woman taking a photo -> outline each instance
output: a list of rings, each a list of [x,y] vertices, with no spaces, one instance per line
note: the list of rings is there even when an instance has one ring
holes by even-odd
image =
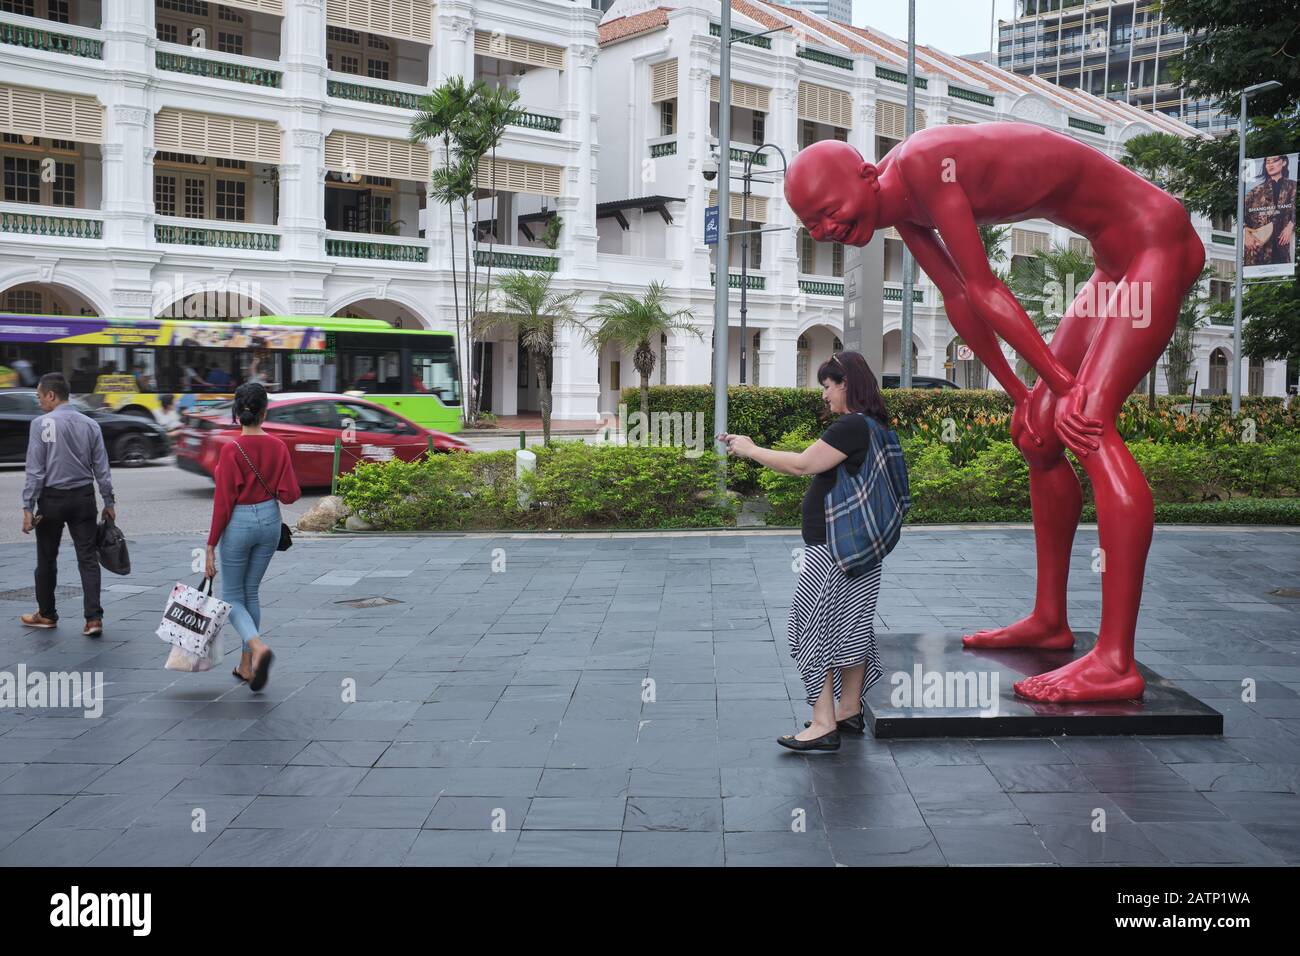
[[[840,416],[803,453],[785,452],[758,447],[746,436],[726,434],[720,436],[730,454],[750,459],[775,471],[796,476],[813,475],[802,504],[803,561],[791,605],[788,624],[790,650],[803,678],[808,702],[813,705],[813,716],[803,732],[778,738],[778,744],[796,751],[838,751],[841,731],[861,734],[864,729],[863,704],[866,692],[883,676],[874,639],[875,605],[881,577],[881,563],[855,578],[845,575],[827,545],[825,502],[843,462],[854,475],[863,465],[872,446],[872,431],[865,414],[889,429],[889,420],[876,379],[860,353],[838,351],[818,369],[817,377],[830,411]]]
[[[260,691],[267,682],[274,655],[260,637],[259,586],[281,539],[280,503],[289,504],[300,498],[301,492],[284,442],[261,429],[268,412],[268,395],[262,384],[254,382],[239,386],[234,395],[233,420],[242,426],[240,437],[222,448],[215,471],[215,501],[206,559],[206,576],[216,577],[216,547],[219,542],[223,600],[232,605],[229,620],[242,638],[242,657],[233,677],[248,682],[251,691]]]

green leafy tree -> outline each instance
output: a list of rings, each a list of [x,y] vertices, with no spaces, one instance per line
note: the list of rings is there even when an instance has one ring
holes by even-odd
[[[1162,0],[1161,9],[1166,21],[1196,36],[1174,60],[1175,75],[1184,82],[1189,98],[1210,98],[1229,116],[1238,116],[1240,90],[1266,80],[1278,80],[1282,88],[1256,94],[1248,101],[1249,121],[1246,156],[1255,157],[1300,151],[1300,34],[1300,0],[1272,0],[1267,4],[1249,0]],[[1170,188],[1193,210],[1209,216],[1235,217],[1238,185],[1238,137],[1235,123],[1229,132],[1216,138],[1189,140],[1171,170]],[[1243,295],[1244,351],[1258,358],[1288,359],[1288,380],[1293,380],[1300,361],[1300,282],[1293,278],[1289,281],[1247,284]],[[1231,313],[1231,304],[1215,310]]]
[[[592,316],[593,326],[587,334],[588,341],[598,356],[605,345],[616,345],[621,348],[634,350],[633,364],[640,377],[640,410],[649,421],[649,384],[657,360],[651,342],[674,331],[690,332],[703,342],[703,335],[695,325],[693,313],[686,309],[670,312],[663,307],[667,288],[659,280],[651,282],[643,296],[626,293],[608,293],[602,297]]]
[[[585,323],[575,314],[574,307],[580,295],[579,291],[560,292],[552,288],[553,273],[546,271],[509,271],[497,277],[475,319],[476,330],[482,335],[502,328],[510,329],[531,358],[537,371],[544,442],[549,444],[552,405],[553,359],[557,331],[568,324],[586,330]]]

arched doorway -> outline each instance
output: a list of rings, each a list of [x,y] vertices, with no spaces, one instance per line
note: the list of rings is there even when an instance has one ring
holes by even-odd
[[[0,314],[23,316],[55,316],[73,319],[81,317],[98,317],[98,311],[88,298],[65,286],[45,283],[21,283],[0,291]],[[14,386],[34,387],[41,375],[51,372],[59,372],[69,377],[75,365],[69,363],[70,346],[35,341],[31,342],[0,342],[0,379]],[[65,336],[51,332],[51,339]],[[67,334],[75,334],[70,328]]]
[[[835,329],[825,325],[812,325],[798,337],[796,345],[796,387],[820,387],[815,379],[816,371],[834,352],[842,350],[843,346]]]
[[[1228,354],[1223,348],[1216,348],[1211,353],[1209,359],[1209,381],[1208,392],[1212,395],[1226,394],[1228,382],[1228,367],[1229,363]]]
[[[901,364],[900,360],[901,352],[901,332],[896,329],[885,333],[883,340],[883,375],[901,375]],[[919,345],[914,337],[912,342],[911,359],[911,374],[916,375],[918,371]]]
[[[1264,394],[1264,359],[1252,355],[1249,359],[1248,372],[1248,385],[1247,394],[1253,396],[1260,396]]]
[[[988,370],[972,349],[963,342],[960,337],[954,337],[946,348],[945,376],[963,388],[984,389],[988,387]]]

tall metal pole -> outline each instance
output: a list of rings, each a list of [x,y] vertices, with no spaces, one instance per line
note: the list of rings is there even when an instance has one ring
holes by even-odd
[[[1238,184],[1235,234],[1234,238],[1235,264],[1235,279],[1232,370],[1231,383],[1231,412],[1234,417],[1240,412],[1241,387],[1243,267],[1244,253],[1244,190],[1246,151],[1247,103],[1248,93],[1244,90],[1240,95]]]
[[[904,244],[903,263],[900,344],[900,386],[909,389],[912,385],[913,296],[913,259],[910,250]],[[908,19],[908,51],[906,97],[905,137],[910,137],[914,131],[915,97],[915,0],[909,0]]]
[[[754,152],[746,152],[743,181],[742,208],[742,262],[740,301],[739,384],[745,385],[747,381],[746,376],[747,328],[747,286],[749,253],[748,204],[751,193],[751,164]]]
[[[719,118],[718,196],[719,224],[716,252],[713,374],[714,386],[714,433],[719,434],[727,432],[727,420],[729,273],[730,149],[730,67],[731,7],[730,0],[721,2],[720,33]],[[726,476],[725,449],[721,442],[715,442],[715,449],[722,457],[719,473],[719,494],[724,493]]]

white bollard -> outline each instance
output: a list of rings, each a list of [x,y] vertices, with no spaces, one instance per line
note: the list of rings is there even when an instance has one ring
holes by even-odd
[[[519,484],[517,499],[519,509],[527,509],[531,503],[531,497],[528,491],[523,485],[522,477],[525,472],[535,472],[537,461],[536,453],[523,449],[515,451],[516,469],[516,479]]]

